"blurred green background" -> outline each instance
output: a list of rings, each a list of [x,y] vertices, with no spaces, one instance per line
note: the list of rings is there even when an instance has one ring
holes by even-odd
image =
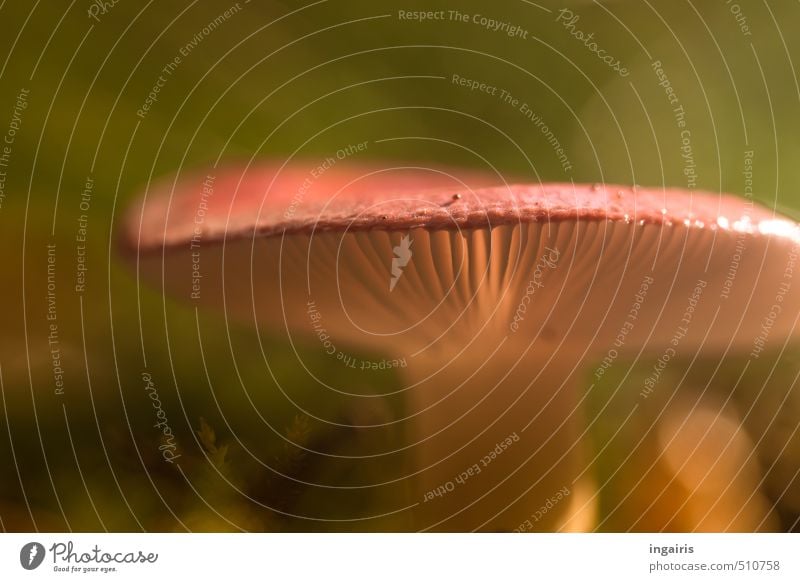
[[[5,133],[18,112],[0,210],[0,370],[2,374],[0,516],[4,530],[369,530],[414,528],[401,508],[409,503],[402,451],[402,436],[394,424],[382,429],[347,429],[354,418],[365,424],[389,422],[403,411],[398,399],[343,398],[318,390],[299,360],[333,384],[363,395],[385,390],[397,381],[392,372],[352,373],[329,361],[313,342],[295,347],[263,334],[265,362],[254,331],[227,325],[219,314],[199,314],[137,283],[118,258],[114,239],[123,210],[154,178],[228,160],[296,156],[318,161],[351,142],[371,141],[362,159],[395,159],[476,167],[530,180],[691,186],[674,113],[652,65],[659,60],[686,114],[698,189],[745,194],[744,153],[752,150],[755,199],[794,217],[800,216],[800,89],[794,64],[800,61],[800,5],[794,2],[659,1],[450,3],[403,2],[138,2],[96,3],[10,0],[0,4],[0,133]],[[758,492],[774,510],[770,529],[797,529],[800,515],[797,350],[791,345],[738,383],[736,374],[695,361],[685,385],[706,388],[747,431],[758,456]],[[629,455],[625,434],[653,442],[652,418],[636,418],[619,433],[615,408],[639,368],[626,369],[591,393],[594,442],[609,443],[596,459],[601,513],[594,527],[603,530],[699,528],[690,511],[638,514],[643,499],[674,485],[668,473],[641,480],[635,466],[648,450]],[[182,455],[180,470],[163,461],[151,403],[141,375],[150,373]],[[511,36],[470,21],[415,22],[399,18],[399,10],[456,10],[519,26],[525,34]],[[497,86],[539,114],[571,163],[566,170],[547,135],[506,100],[452,83],[453,74]],[[48,314],[48,244],[55,244],[54,286],[64,394],[55,394]],[[623,78],[557,21],[562,8],[580,17],[573,23],[629,69]],[[79,217],[86,215],[86,290],[76,293]],[[149,111],[137,116],[161,74],[165,81]],[[80,208],[87,178],[93,181],[90,208]],[[180,64],[169,74],[162,69],[184,50]],[[28,90],[24,109],[17,101]]]

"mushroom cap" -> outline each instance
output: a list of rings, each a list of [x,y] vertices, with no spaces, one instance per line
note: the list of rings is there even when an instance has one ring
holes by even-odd
[[[272,331],[315,336],[339,348],[351,344],[387,349],[401,357],[457,350],[475,341],[513,342],[594,357],[613,349],[691,354],[695,350],[757,350],[780,344],[794,334],[796,314],[800,311],[800,284],[792,283],[800,238],[796,224],[742,198],[716,193],[672,189],[562,183],[508,184],[499,176],[466,171],[402,166],[353,166],[331,159],[322,165],[300,164],[226,168],[165,181],[152,187],[126,217],[120,241],[144,277],[180,299],[223,308],[232,317]]]

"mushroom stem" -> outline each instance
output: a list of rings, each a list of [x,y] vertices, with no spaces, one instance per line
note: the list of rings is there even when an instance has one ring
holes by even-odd
[[[410,365],[409,404],[412,417],[410,440],[417,465],[418,499],[416,524],[419,529],[449,531],[549,531],[574,528],[576,522],[567,524],[574,516],[576,482],[585,468],[581,405],[574,359],[566,360],[560,353],[540,354],[533,345],[528,349],[504,343],[494,352],[482,342],[472,342],[474,347],[453,358],[436,360],[432,358]],[[591,504],[580,501],[584,512]]]

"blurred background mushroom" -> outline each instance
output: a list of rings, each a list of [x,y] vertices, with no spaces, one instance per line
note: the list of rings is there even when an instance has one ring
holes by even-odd
[[[408,513],[393,511],[414,497],[400,467],[382,452],[402,448],[403,399],[389,394],[403,386],[397,369],[355,370],[333,361],[313,342],[292,345],[138,286],[112,245],[125,206],[164,175],[179,176],[224,163],[300,158],[321,165],[342,150],[348,163],[391,159],[417,166],[451,165],[529,182],[608,183],[729,192],[797,218],[799,91],[795,67],[800,51],[789,27],[800,15],[798,5],[707,2],[514,2],[496,6],[469,0],[445,8],[445,20],[421,20],[399,14],[433,9],[421,1],[368,5],[330,0],[297,6],[279,2],[139,4],[121,2],[89,14],[87,5],[5,2],[0,11],[6,29],[0,62],[0,246],[5,284],[0,287],[0,435],[0,527],[7,530],[109,530],[260,529],[272,531],[415,530]],[[592,482],[558,501],[585,512],[552,527],[598,530],[799,529],[798,345],[768,335],[757,358],[687,351],[671,361],[654,392],[642,401],[640,389],[658,363],[646,354],[620,353],[597,379],[591,362],[576,382],[588,390],[584,401]],[[363,399],[351,408],[337,392],[319,390],[308,369]],[[710,514],[696,511],[723,474],[733,479]],[[705,435],[686,463],[674,463],[675,445]],[[619,412],[639,402],[638,412],[620,426]],[[380,349],[367,349],[353,357],[379,362]],[[695,472],[703,459],[715,466],[707,478]],[[747,500],[747,510],[727,514],[735,500]],[[600,49],[620,64],[618,71],[597,56]],[[560,483],[541,506],[553,505]],[[449,9],[468,16],[451,19]]]

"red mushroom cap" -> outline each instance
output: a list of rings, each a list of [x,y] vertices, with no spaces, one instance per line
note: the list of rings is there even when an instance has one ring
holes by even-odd
[[[504,184],[503,177],[470,172],[412,167],[352,166],[330,160],[327,166],[273,165],[228,168],[169,180],[150,189],[140,206],[130,212],[123,228],[123,243],[137,258],[140,272],[176,295],[202,304],[211,303],[260,327],[315,332],[307,307],[313,303],[331,336],[344,341],[415,353],[436,344],[465,343],[477,329],[493,329],[498,340],[545,341],[583,353],[602,353],[624,332],[626,347],[644,343],[657,350],[673,341],[681,321],[689,317],[680,347],[759,349],[758,333],[776,300],[783,314],[769,325],[769,341],[783,341],[795,332],[795,315],[800,309],[800,282],[792,292],[780,290],[791,280],[799,237],[797,225],[743,198],[705,192],[605,185],[545,184]]]
[[[199,228],[205,241],[328,230],[406,230],[414,228],[472,228],[533,221],[606,220],[657,224],[688,223],[689,227],[745,231],[750,233],[794,226],[765,208],[748,204],[745,199],[708,192],[565,183],[509,184],[503,176],[460,170],[406,166],[333,166],[324,171],[324,166],[294,164],[283,166],[277,164],[249,167],[229,167],[160,182],[150,189],[140,208],[131,212],[126,223],[125,244],[142,251],[185,243]]]

